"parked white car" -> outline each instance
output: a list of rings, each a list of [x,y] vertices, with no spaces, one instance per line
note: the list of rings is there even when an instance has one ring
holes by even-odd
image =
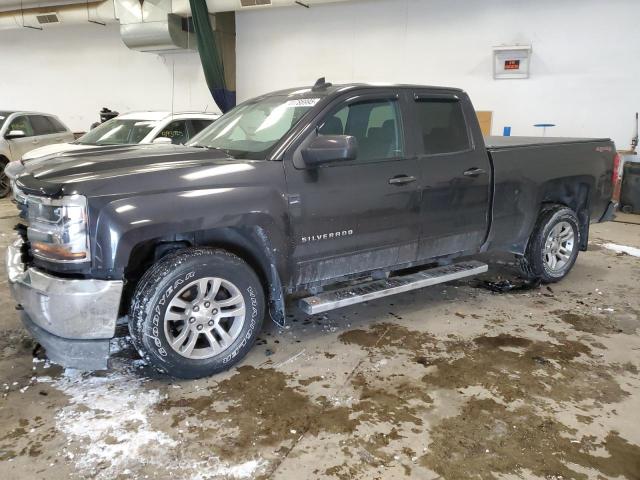
[[[0,197],[6,196],[10,190],[9,182],[5,173],[5,168],[10,162],[20,160],[25,154],[41,147],[50,148],[55,144],[63,144],[74,140],[74,134],[54,115],[36,112],[16,111],[0,111]]]
[[[104,146],[159,143],[183,144],[209,125],[221,115],[210,113],[178,113],[145,111],[125,113],[98,126],[73,142],[57,145],[52,145],[34,150],[22,157],[24,161],[60,153],[97,148]]]
[[[110,146],[115,146],[139,144],[184,144],[218,118],[221,114],[207,113],[179,113],[144,111],[146,112],[132,112],[120,115],[99,125],[73,142],[51,145],[35,149],[23,155],[20,161],[9,163],[3,171],[0,181],[0,189],[6,184],[6,189],[0,191],[0,196],[6,196],[10,190],[11,182],[26,169],[28,165],[34,166],[43,162],[49,162],[58,156],[77,151],[104,148]]]

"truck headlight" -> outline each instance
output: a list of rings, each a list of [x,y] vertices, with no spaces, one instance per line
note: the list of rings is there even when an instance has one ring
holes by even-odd
[[[86,196],[74,195],[55,199],[31,196],[27,196],[27,215],[29,224],[27,234],[34,256],[56,262],[84,262],[90,260],[87,207]]]

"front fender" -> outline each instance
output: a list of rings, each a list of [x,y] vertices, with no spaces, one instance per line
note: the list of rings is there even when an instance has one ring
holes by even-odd
[[[134,248],[141,243],[157,239],[190,240],[195,244],[212,240],[211,232],[228,230],[248,232],[260,231],[267,238],[271,256],[281,278],[286,277],[286,208],[284,196],[274,188],[265,186],[252,186],[211,188],[189,191],[167,192],[137,195],[115,200],[106,199],[90,208],[90,213],[95,219],[95,235],[92,240],[93,256],[93,269],[110,272],[110,276],[122,278]]]

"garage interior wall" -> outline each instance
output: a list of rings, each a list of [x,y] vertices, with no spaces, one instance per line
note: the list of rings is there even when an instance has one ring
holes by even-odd
[[[172,110],[172,77],[175,71],[174,111],[193,110],[219,112],[207,88],[197,52],[160,55],[129,50],[122,42],[118,24],[99,25],[87,24],[49,27],[42,30],[18,29],[0,31],[0,109],[15,109],[36,110],[57,114],[73,131],[86,131],[92,123],[99,120],[98,113],[103,106],[121,112],[136,110]]]
[[[547,135],[586,136],[612,136],[620,148],[627,148],[632,135],[634,112],[640,110],[640,62],[640,31],[637,27],[640,5],[636,0],[567,0],[559,1],[496,0],[364,0],[344,3],[241,11],[237,13],[237,91],[239,101],[275,89],[311,84],[323,74],[330,82],[397,82],[459,86],[469,92],[477,110],[493,111],[493,134],[501,134],[504,126],[512,126],[512,135],[541,135],[534,123],[556,123]],[[0,108],[40,110],[58,114],[73,130],[86,130],[103,105],[121,112],[142,109],[171,109],[172,70],[175,63],[175,110],[217,110],[206,87],[197,52],[161,56],[131,51],[122,44],[117,24],[101,25],[48,26],[43,32],[26,29],[0,31]],[[492,46],[498,44],[532,44],[531,78],[524,80],[494,80],[492,76]]]
[[[503,126],[512,126],[512,135],[542,135],[541,130],[531,125],[539,123],[554,123],[558,126],[547,130],[549,136],[611,136],[620,148],[628,148],[633,131],[633,116],[640,108],[640,31],[637,27],[640,5],[637,0],[542,0],[533,2],[529,0],[364,0],[355,2],[241,12],[237,13],[237,89],[239,101],[270,90],[313,83],[320,75],[335,83],[358,81],[429,84],[461,87],[469,93],[477,110],[493,111],[492,134],[502,134]],[[492,45],[532,44],[531,78],[524,80],[494,80],[492,72]]]

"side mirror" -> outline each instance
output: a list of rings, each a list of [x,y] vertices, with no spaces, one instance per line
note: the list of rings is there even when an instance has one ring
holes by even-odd
[[[319,135],[313,140],[309,146],[302,151],[302,155],[303,159],[308,166],[315,166],[331,162],[338,161],[353,160],[357,158],[358,150],[358,145],[356,137],[347,135]]]
[[[170,138],[164,137],[157,137],[151,142],[154,144],[160,144],[165,145],[172,144],[172,140]]]
[[[22,130],[12,130],[5,134],[5,139],[9,140],[14,139],[22,138],[26,137],[26,133]]]

